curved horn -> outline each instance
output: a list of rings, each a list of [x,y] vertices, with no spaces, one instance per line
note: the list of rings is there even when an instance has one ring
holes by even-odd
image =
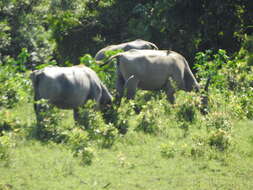
[[[106,61],[102,64],[99,66],[102,67],[106,65],[111,62],[114,58],[116,58],[122,54],[119,54],[121,53],[117,54],[113,56],[112,56]]]
[[[158,50],[158,47],[153,43],[149,42],[150,45],[156,50]]]

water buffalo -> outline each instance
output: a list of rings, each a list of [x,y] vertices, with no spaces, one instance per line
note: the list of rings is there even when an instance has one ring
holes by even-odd
[[[87,99],[92,99],[96,101],[98,106],[101,107],[111,103],[112,101],[112,97],[107,88],[103,85],[98,77],[95,72],[91,69],[85,66],[60,67],[56,66],[50,66],[43,69],[34,71],[31,73],[30,78],[31,78],[34,90],[34,99],[35,101],[34,107],[37,119],[37,121],[41,120],[39,115],[41,110],[41,105],[35,102],[42,99],[46,99],[52,104],[62,109],[74,109],[74,116],[75,120],[78,120],[78,107],[86,103]]]
[[[150,42],[139,39],[132,41],[124,43],[123,43],[116,45],[111,45],[106,47],[102,49],[96,53],[95,58],[97,61],[101,60],[105,58],[105,53],[106,51],[119,50],[127,51],[131,49],[158,49],[158,47],[154,44]]]
[[[116,83],[117,97],[120,99],[124,94],[124,89],[127,88],[127,98],[133,99],[137,88],[145,90],[158,90],[163,89],[166,91],[168,99],[171,103],[174,103],[175,84],[179,90],[180,89],[187,91],[190,91],[194,89],[199,90],[200,87],[193,74],[185,58],[181,55],[173,51],[161,50],[138,50],[134,49],[126,52],[119,53],[111,57],[108,61],[101,65],[101,66],[109,63],[112,59],[117,58],[117,78]]]

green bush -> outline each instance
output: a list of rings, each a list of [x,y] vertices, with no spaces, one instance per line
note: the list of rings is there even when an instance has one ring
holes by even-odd
[[[135,130],[140,131],[151,134],[158,134],[164,131],[162,130],[165,129],[167,125],[167,119],[166,115],[170,113],[170,108],[169,110],[170,105],[166,99],[165,95],[163,94],[162,93],[160,97],[152,97],[151,100],[147,101],[147,102],[142,104],[141,106],[141,110],[137,118],[138,123]],[[166,116],[165,117],[165,118],[162,117]]]
[[[180,107],[176,114],[179,121],[183,121],[192,123],[192,122],[196,120],[196,109],[195,105],[189,104],[185,103],[187,104],[184,104],[180,105]]]
[[[98,144],[102,147],[108,147],[112,146],[115,140],[118,135],[118,131],[117,130],[111,123],[107,124],[104,121],[102,113],[99,111],[94,110],[96,104],[95,101],[93,101],[89,100],[84,107],[79,109],[80,120],[79,123],[81,125],[85,128],[83,129],[88,132],[89,139],[92,140],[97,141]]]
[[[41,107],[40,108],[40,112],[38,114],[37,118],[39,119],[35,130],[35,135],[41,140],[46,141],[51,140],[56,142],[60,142],[64,140],[65,140],[66,136],[63,133],[64,129],[60,126],[60,122],[62,118],[61,110],[54,106],[48,103],[48,100],[42,99],[38,101],[36,101],[37,106]]]
[[[11,117],[11,111],[9,110],[1,110],[0,113],[0,136],[4,135],[5,132],[13,131],[21,129],[23,127],[21,123],[20,119]]]
[[[219,129],[227,131],[231,131],[232,127],[232,123],[231,119],[226,113],[222,112],[212,112],[205,118],[206,120],[206,125],[207,129],[211,129],[209,130],[215,129]]]
[[[135,105],[133,100],[128,100],[125,98],[123,98],[119,107],[117,107],[116,113],[117,111],[116,121],[114,121],[114,124],[117,129],[118,129],[121,134],[125,134],[128,130],[132,124],[130,121],[131,121],[132,117],[135,113],[134,114],[134,109]]]
[[[229,61],[230,58],[227,55],[225,50],[219,49],[217,53],[214,52],[210,50],[206,50],[205,52],[198,52],[195,57],[195,64],[194,66],[197,71],[197,77],[201,79],[202,81],[207,80],[210,76],[211,80],[211,85],[216,88],[218,88],[221,90],[227,89],[227,82],[225,73],[219,72]]]
[[[218,103],[225,108],[230,108],[229,113],[238,118],[252,118],[252,109],[253,105],[251,100],[252,94],[252,84],[253,79],[252,68],[247,62],[248,58],[251,54],[242,47],[240,51],[232,57],[234,58],[226,56],[226,51],[220,49],[216,54],[212,51],[208,50],[204,52],[200,52],[196,54],[196,63],[197,75],[200,79],[203,87],[205,82],[210,76],[211,80],[211,84],[210,86],[211,92],[209,95],[210,104],[209,108],[212,109],[216,106],[215,110],[218,109]],[[222,98],[218,101],[217,98]]]
[[[246,94],[240,97],[240,103],[242,107],[242,110],[244,110],[244,114],[245,114],[247,118],[252,120],[253,118],[253,94],[251,90],[250,92],[249,92]]]
[[[17,144],[16,134],[12,132],[3,132],[2,136],[0,136],[0,163],[3,162],[4,162],[4,165],[8,164],[9,161],[11,157],[10,154],[10,149],[15,147]]]
[[[1,69],[0,72],[0,107],[8,108],[12,108],[15,107],[20,100],[25,99],[27,100],[30,97],[27,95],[31,93],[31,84],[29,79],[28,78],[27,73],[25,73],[25,64],[29,55],[26,49],[23,49],[21,53],[19,55],[17,59],[14,59],[10,57],[5,57],[2,64],[1,62],[0,65]]]
[[[72,151],[74,156],[79,156],[84,164],[91,164],[93,159],[95,155],[94,148],[96,146],[103,148],[107,148],[111,147],[114,143],[118,136],[118,131],[111,122],[106,124],[100,111],[95,110],[96,105],[95,101],[90,100],[81,108],[79,108],[79,118],[78,123],[70,132],[66,132],[67,140],[68,145]]]
[[[74,156],[78,156],[81,157],[81,160],[83,164],[88,164],[88,165],[92,163],[92,158],[93,160],[94,155],[93,151],[91,147],[92,146],[88,132],[87,132],[80,128],[76,127],[68,133],[68,139],[67,143],[73,153]]]
[[[98,63],[90,54],[86,54],[81,57],[80,60],[80,64],[83,64],[92,69],[96,72],[99,77],[103,82],[109,89],[113,89],[115,85],[116,78],[115,67],[114,62],[108,64],[102,67],[100,67],[100,64],[107,60],[110,57],[118,53],[119,52],[121,52],[121,50],[118,50],[114,51],[108,51],[105,53],[106,57],[103,61]]]
[[[229,148],[229,145],[231,145],[231,137],[230,133],[222,129],[218,129],[218,130],[214,132],[209,136],[208,141],[209,145],[218,149],[219,150],[223,151]]]

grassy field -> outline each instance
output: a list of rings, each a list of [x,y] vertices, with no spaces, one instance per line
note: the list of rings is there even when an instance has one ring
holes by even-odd
[[[229,60],[224,51],[220,50],[213,58],[213,68],[208,60],[212,57],[207,52],[198,54],[199,70],[197,75],[205,80],[200,80],[203,87],[208,75],[212,74],[212,83],[208,91],[209,106],[203,106],[201,97],[207,93],[203,91],[199,93],[179,91],[175,94],[176,104],[169,104],[164,93],[137,91],[137,96],[131,101],[123,99],[120,105],[113,104],[104,114],[94,110],[94,102],[87,102],[84,109],[80,110],[83,117],[78,125],[74,123],[72,112],[59,110],[55,108],[49,109],[43,113],[43,127],[39,128],[36,123],[33,106],[31,82],[28,77],[30,72],[22,73],[15,72],[12,67],[7,65],[0,73],[4,85],[0,85],[0,190],[54,190],[75,189],[95,190],[100,189],[123,190],[166,190],[170,189],[187,190],[249,190],[253,189],[252,179],[253,175],[253,120],[252,66],[247,62],[246,58],[241,60],[237,58],[233,61]],[[105,77],[104,71],[97,71]],[[208,114],[203,114],[203,110],[208,111]],[[222,64],[225,59],[228,64]]]
[[[0,189],[49,190],[57,189],[61,190],[66,189],[120,189],[124,190],[147,189],[165,190],[170,189],[217,189],[232,190],[239,189],[248,190],[253,189],[253,151],[252,147],[253,143],[253,122],[249,121],[233,121],[230,137],[229,147],[224,150],[221,150],[207,144],[205,139],[210,132],[206,128],[202,128],[197,124],[191,124],[185,135],[185,130],[173,124],[172,120],[166,122],[167,125],[157,134],[151,134],[140,131],[131,130],[131,127],[126,135],[117,137],[115,140],[114,145],[109,148],[102,148],[98,146],[93,146],[93,154],[92,165],[83,164],[81,157],[74,157],[69,148],[63,143],[56,143],[52,141],[41,142],[32,136],[32,131],[36,127],[31,103],[19,105],[16,109],[6,113],[17,122],[20,121],[22,128],[18,128],[12,132],[4,135],[1,140],[7,142],[9,148],[7,150],[7,158],[0,161]],[[61,127],[74,125],[71,113],[66,110]],[[136,126],[137,116],[132,116],[130,126]],[[160,119],[165,120],[166,115],[162,115]]]

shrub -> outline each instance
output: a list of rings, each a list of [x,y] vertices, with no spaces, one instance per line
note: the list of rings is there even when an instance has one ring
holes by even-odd
[[[60,142],[60,141],[64,140],[65,136],[61,134],[62,129],[63,130],[59,125],[62,118],[62,114],[61,114],[59,109],[56,107],[48,103],[48,100],[42,99],[38,101],[36,101],[38,107],[39,105],[40,109],[40,113],[38,113],[38,125],[35,132],[36,132],[36,136],[41,140],[46,140],[44,141],[51,140],[52,140],[56,142]]]
[[[175,110],[175,114],[178,121],[182,122],[186,122],[193,123],[197,120],[198,113],[198,108],[202,107],[201,106],[201,100],[199,94],[192,92],[178,91],[177,94],[178,99],[176,104],[174,106]]]
[[[80,59],[80,64],[83,64],[89,67],[95,71],[99,77],[109,89],[112,89],[115,85],[116,77],[115,70],[115,66],[113,63],[105,65],[106,66],[100,67],[99,63],[89,54],[84,54]],[[106,52],[106,58],[103,60],[105,61],[110,57],[113,55],[114,55],[121,51],[110,51]]]
[[[11,111],[7,110],[2,110],[4,111],[0,111],[0,119],[1,117],[0,124],[0,136],[4,135],[5,132],[13,131],[18,130],[24,127],[21,125],[21,121],[20,120],[16,118],[10,117],[11,115]]]
[[[198,122],[198,118],[200,114],[198,109],[201,107],[200,98],[198,94],[194,92],[189,93],[189,92],[182,91],[178,91],[177,94],[178,100],[177,98],[176,104],[173,105],[174,109],[172,113],[174,113],[174,119],[175,119],[177,123],[176,124],[179,128],[183,130],[183,137],[185,137],[189,134],[189,130],[192,125]]]
[[[88,133],[90,139],[92,140],[96,140],[98,144],[103,147],[108,147],[112,146],[118,133],[116,128],[110,123],[106,124],[104,120],[101,112],[94,110],[95,105],[95,101],[93,101],[89,100],[84,107],[79,109],[80,120],[79,122],[84,128]]]
[[[162,106],[166,114],[171,114],[171,110],[172,110],[170,105],[171,105],[167,100],[167,95],[162,91],[145,91],[139,90],[138,92],[137,90],[136,96],[134,100],[134,109],[136,113],[140,113],[140,112],[142,109],[143,105],[144,105],[148,104],[146,103],[153,100],[154,105],[155,104],[158,103],[158,105]]]
[[[97,145],[102,148],[108,148],[112,146],[118,136],[118,132],[112,123],[106,124],[100,111],[95,110],[96,105],[95,101],[90,100],[81,108],[79,108],[79,117],[78,125],[73,129],[69,132],[66,133],[68,137],[68,144],[72,151],[74,156],[80,156],[84,164],[91,164],[94,157],[94,146]]]
[[[188,104],[182,104],[177,112],[177,119],[180,121],[184,121],[192,123],[196,118],[196,107],[194,105]]]
[[[116,127],[119,131],[121,134],[125,134],[128,130],[130,127],[132,123],[130,123],[130,122],[132,118],[130,117],[134,116],[135,111],[134,113],[135,104],[133,100],[127,100],[126,98],[122,98],[120,106],[116,109],[117,113],[116,121],[114,123]]]
[[[233,59],[227,56],[225,50],[219,50],[216,54],[212,51],[208,50],[205,52],[201,52],[197,53],[196,58],[196,64],[195,68],[198,70],[197,75],[201,80],[201,81],[205,81],[210,75],[211,79],[211,86],[212,90],[217,91],[216,94],[220,94],[223,99],[221,103],[230,107],[231,114],[235,115],[236,117],[243,118],[243,117],[252,118],[252,108],[253,102],[251,101],[252,97],[252,88],[253,82],[252,68],[248,61],[251,54],[251,45],[247,46],[247,42],[238,53],[234,55]],[[234,105],[231,105],[231,98],[233,101]],[[233,109],[237,113],[235,114],[233,113]]]
[[[170,106],[165,97],[164,95],[161,99],[156,99],[158,98],[154,97],[149,101],[142,105],[141,110],[137,118],[138,123],[136,129],[134,130],[141,131],[151,134],[158,134],[158,133],[163,131],[163,129],[167,126],[166,119],[161,116],[166,116],[170,110],[168,107]]]
[[[231,131],[232,127],[232,124],[231,119],[226,113],[222,112],[211,112],[206,119],[206,126],[208,130],[219,129],[226,131]]]
[[[92,158],[93,160],[94,155],[93,151],[91,147],[90,138],[88,132],[84,131],[80,128],[77,127],[68,133],[68,143],[67,143],[73,153],[74,156],[80,156],[82,161],[82,163],[87,164],[89,164],[88,165],[92,163]]]
[[[113,103],[113,104],[109,106],[102,109],[101,110],[103,117],[106,123],[111,123],[115,125],[116,126],[118,119],[117,120],[119,112],[118,111],[119,106],[117,104]]]
[[[219,150],[223,151],[227,149],[231,143],[231,137],[230,133],[222,129],[218,129],[217,131],[213,132],[212,133],[209,137],[208,140],[209,145],[218,149]]]
[[[201,78],[203,82],[204,78],[206,81],[210,76],[211,78],[211,85],[222,90],[227,88],[227,82],[225,73],[219,72],[229,61],[230,58],[226,55],[226,51],[221,49],[219,49],[217,53],[214,53],[214,52],[210,50],[206,50],[205,52],[199,52],[196,54],[195,61],[195,68],[198,72],[197,73],[197,77]]]
[[[26,73],[24,73],[25,69],[24,65],[27,60],[28,54],[26,49],[23,49],[16,60],[10,57],[6,57],[3,61],[3,63],[0,63],[1,70],[0,71],[0,107],[11,108],[15,107],[19,101],[23,98],[27,98],[31,91],[31,84],[29,79],[28,78]]]
[[[146,133],[155,134],[159,130],[159,126],[158,122],[160,122],[157,120],[157,116],[153,115],[153,112],[152,112],[148,110],[145,110],[141,112],[139,118],[140,121],[137,127],[136,128],[137,131],[142,131]]]
[[[242,108],[243,112],[248,119],[253,119],[253,89],[250,90],[246,93],[241,95],[239,100]]]
[[[10,157],[10,148],[14,148],[12,147],[16,146],[15,138],[15,134],[10,132],[6,132],[5,134],[5,131],[1,137],[0,135],[0,164],[2,160],[3,162],[4,160],[5,164],[8,164]]]

